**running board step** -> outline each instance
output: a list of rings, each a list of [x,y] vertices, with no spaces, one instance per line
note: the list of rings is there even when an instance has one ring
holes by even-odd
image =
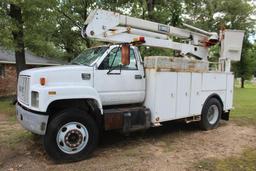
[[[158,127],[162,126],[162,124],[158,122],[156,123],[154,123],[150,126],[154,127]]]
[[[186,118],[185,119],[186,124],[187,123],[196,122],[201,120],[201,115],[197,115],[199,116],[194,116]]]
[[[108,109],[104,110],[104,126],[105,130],[109,130],[118,129],[122,131],[120,132],[126,133],[134,131],[147,129],[150,127],[151,123],[151,113],[149,109],[144,107],[130,107],[125,108],[118,108]]]

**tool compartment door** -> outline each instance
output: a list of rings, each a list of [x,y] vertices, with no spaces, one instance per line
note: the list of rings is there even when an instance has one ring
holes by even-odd
[[[191,85],[190,102],[190,112],[188,112],[192,115],[199,115],[201,114],[202,106],[201,88],[202,84],[202,74],[200,73],[192,73],[191,78]]]
[[[155,111],[156,111],[153,117],[155,117],[152,119],[159,117],[160,121],[167,121],[173,119],[175,119],[176,101],[176,89],[177,83],[176,85],[177,77],[177,73],[175,72],[158,72],[156,73],[156,77],[155,102]]]
[[[177,83],[177,98],[176,113],[176,117],[177,119],[180,118],[188,117],[189,115],[190,97],[190,87],[191,73],[184,73],[180,72],[179,74],[178,72]]]
[[[234,75],[232,74],[227,74],[227,83],[226,98],[226,110],[231,109],[233,106],[233,95],[234,79]]]

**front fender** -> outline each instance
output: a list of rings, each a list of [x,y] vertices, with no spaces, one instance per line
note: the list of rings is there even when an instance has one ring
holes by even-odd
[[[36,91],[39,92],[39,111],[44,112],[46,112],[49,105],[53,102],[57,100],[76,99],[92,99],[96,100],[98,104],[97,104],[102,114],[103,112],[102,105],[98,92],[92,87],[87,86],[83,86],[65,85],[66,86],[61,86],[43,87],[42,89],[42,86],[38,87],[34,87],[33,86],[32,91]]]

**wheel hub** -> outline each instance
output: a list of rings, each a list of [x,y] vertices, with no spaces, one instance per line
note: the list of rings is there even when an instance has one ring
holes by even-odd
[[[82,143],[82,138],[83,136],[81,132],[77,130],[71,130],[70,132],[69,130],[65,136],[65,143],[68,147],[72,148],[77,147]]]
[[[207,115],[207,119],[209,123],[213,125],[214,124],[215,124],[218,119],[219,114],[219,110],[217,106],[215,105],[213,105],[209,107]]]
[[[69,122],[61,127],[58,132],[57,134],[56,141],[59,148],[59,149],[65,153],[70,154],[74,154],[79,152],[84,149],[85,146],[87,145],[89,136],[87,128],[82,124],[78,122]]]

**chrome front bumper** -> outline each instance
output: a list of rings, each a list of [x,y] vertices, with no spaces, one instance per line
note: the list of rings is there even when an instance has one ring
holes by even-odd
[[[30,111],[26,110],[23,108],[17,103],[16,106],[16,115],[18,120],[23,127],[28,130],[36,134],[43,135],[45,134],[47,126],[48,118],[50,116],[41,114],[34,113]]]

